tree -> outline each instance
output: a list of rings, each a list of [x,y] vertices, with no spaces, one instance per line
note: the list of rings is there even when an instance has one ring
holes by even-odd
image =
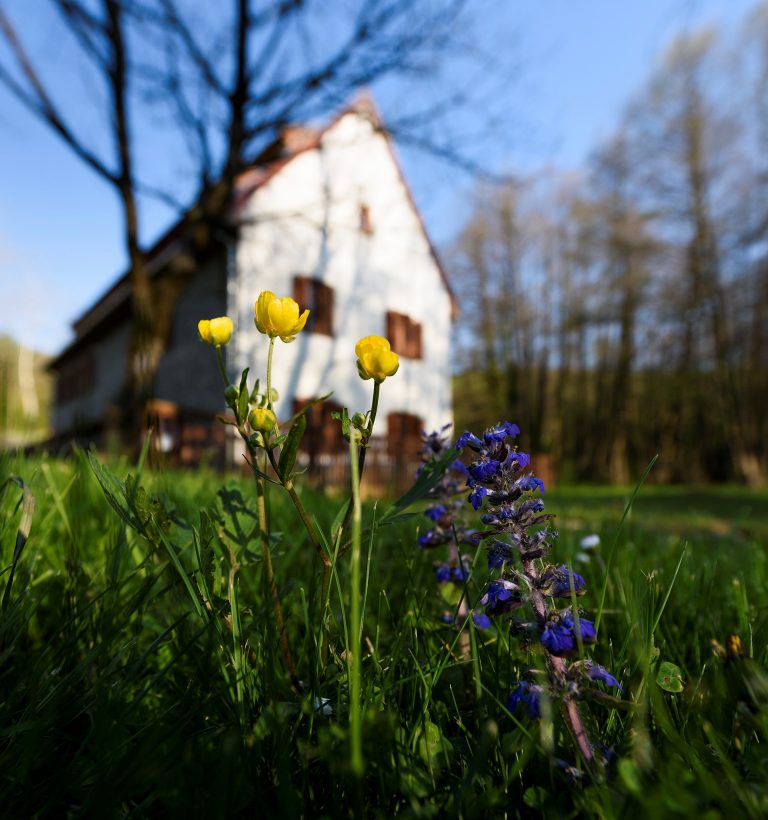
[[[641,472],[655,452],[662,454],[653,476],[658,480],[692,481],[733,478],[764,485],[768,475],[768,231],[768,2],[753,13],[746,32],[730,51],[713,30],[703,30],[677,39],[628,107],[613,136],[594,153],[589,173],[570,178],[558,173],[540,173],[481,194],[459,242],[457,276],[464,306],[463,335],[470,365],[485,369],[486,391],[494,412],[476,420],[484,424],[509,415],[531,432],[531,446],[551,451],[562,474],[575,478],[624,482]],[[465,393],[458,392],[457,414],[466,413]]]
[[[634,151],[627,128],[623,126],[595,156],[592,181],[594,232],[601,284],[602,304],[599,312],[603,321],[613,331],[608,346],[610,360],[606,363],[603,393],[597,397],[595,415],[599,420],[601,432],[596,438],[595,459],[595,473],[618,483],[628,483],[630,475],[630,438],[637,427],[631,419],[636,407],[634,376],[636,371],[638,322],[646,300],[654,257],[658,255],[659,243],[649,230],[651,215],[638,209],[632,158]]]
[[[728,299],[741,272],[729,263],[740,240],[732,209],[741,168],[742,126],[724,94],[717,96],[717,80],[722,73],[714,32],[704,31],[677,40],[634,108],[638,143],[643,146],[642,164],[645,171],[645,202],[657,215],[676,257],[670,269],[675,277],[666,293],[679,321],[677,418],[684,420],[678,432],[692,438],[678,452],[696,453],[695,440],[701,433],[696,415],[705,415],[712,404],[726,437],[735,472],[752,484],[766,481],[751,443],[732,350],[734,328]],[[712,388],[692,399],[691,386],[700,391],[709,371],[715,379]],[[687,456],[677,467],[679,478],[690,477],[691,461]]]
[[[276,0],[265,4],[247,0],[235,0],[214,10],[177,0],[48,0],[73,48],[73,60],[85,58],[104,95],[100,111],[109,140],[90,140],[82,124],[62,100],[76,92],[72,84],[56,96],[43,55],[33,53],[20,27],[0,8],[0,41],[6,46],[0,57],[0,83],[115,192],[120,202],[132,297],[133,328],[127,377],[131,397],[130,416],[134,428],[152,391],[155,375],[164,347],[176,298],[201,258],[211,251],[217,236],[238,231],[229,216],[237,177],[288,123],[308,121],[346,102],[355,90],[393,76],[435,77],[445,55],[458,51],[467,28],[467,0],[448,0],[415,4],[407,0],[359,0],[342,6],[311,0]],[[472,158],[425,126],[472,100],[477,76],[470,76],[463,87],[454,84],[439,94],[402,107],[402,116],[389,125],[397,134],[447,158],[470,165]],[[141,208],[152,197],[173,208],[175,241],[185,251],[174,255],[158,277],[149,271]],[[149,119],[163,123],[177,157],[182,153],[190,170],[191,185],[159,187],[142,165],[147,155],[147,128],[141,125]]]

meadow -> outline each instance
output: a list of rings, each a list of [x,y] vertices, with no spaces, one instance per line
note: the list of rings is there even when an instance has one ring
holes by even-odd
[[[0,806],[7,817],[519,817],[759,817],[768,815],[767,719],[768,493],[736,487],[641,487],[629,509],[634,488],[557,487],[543,497],[560,534],[551,556],[584,576],[588,592],[580,601],[585,613],[598,614],[599,642],[587,653],[615,675],[624,689],[581,704],[598,763],[584,766],[556,707],[536,719],[508,708],[508,695],[528,666],[542,667],[540,645],[498,622],[483,631],[468,619],[469,655],[459,652],[459,632],[439,619],[448,599],[436,583],[433,563],[445,555],[417,546],[425,503],[367,502],[363,508],[359,680],[351,680],[352,567],[347,555],[335,562],[331,583],[329,644],[325,661],[318,617],[320,562],[279,486],[267,493],[272,559],[296,673],[286,671],[254,530],[257,514],[253,477],[147,470],[120,460],[105,468],[79,451],[70,459],[4,457],[0,479],[0,546],[4,571],[0,644]],[[343,502],[299,487],[302,501],[320,529],[330,530]],[[474,606],[489,576],[482,547],[477,547],[465,593]],[[355,730],[361,737],[360,761],[350,751]],[[129,521],[140,513],[142,533]]]

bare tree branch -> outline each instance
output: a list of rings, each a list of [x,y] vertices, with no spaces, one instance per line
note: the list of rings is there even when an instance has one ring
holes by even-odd
[[[80,159],[100,176],[113,185],[117,182],[117,175],[92,151],[77,137],[71,127],[67,124],[45,89],[30,59],[6,14],[0,8],[0,30],[9,46],[28,85],[26,89],[20,84],[4,66],[0,65],[0,80],[29,111],[49,125]]]

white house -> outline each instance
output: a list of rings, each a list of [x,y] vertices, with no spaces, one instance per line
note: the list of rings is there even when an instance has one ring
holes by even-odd
[[[227,368],[233,379],[245,367],[264,380],[268,342],[253,326],[254,303],[261,290],[292,296],[311,311],[308,327],[290,345],[277,341],[272,385],[278,389],[277,416],[284,420],[305,403],[332,390],[332,400],[311,410],[307,445],[313,455],[331,454],[344,444],[329,414],[340,405],[364,412],[370,405],[372,383],[360,380],[355,365],[354,343],[365,335],[387,335],[401,360],[399,372],[383,384],[376,428],[380,447],[395,455],[415,449],[420,429],[434,429],[452,420],[450,346],[455,300],[397,161],[392,144],[370,101],[365,98],[344,111],[323,129],[289,128],[237,182],[233,216],[239,226],[238,237],[204,263],[176,302],[172,334],[157,376],[155,409],[161,420],[163,448],[178,451],[181,461],[191,461],[215,414],[223,410],[222,392],[211,351],[197,341],[197,319],[227,314],[235,321],[235,334],[226,349]],[[78,429],[96,430],[119,397],[128,341],[130,289],[124,276],[73,325],[77,336],[52,364],[59,377],[53,427],[59,435]],[[173,247],[172,237],[150,255],[159,275]]]

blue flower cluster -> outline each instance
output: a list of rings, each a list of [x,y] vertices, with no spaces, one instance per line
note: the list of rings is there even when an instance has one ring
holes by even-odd
[[[585,677],[592,682],[600,682],[609,687],[624,691],[617,679],[608,670],[588,659],[584,659],[570,664],[563,679],[560,683],[562,688],[567,689],[570,694],[579,694]],[[531,718],[537,718],[541,716],[541,699],[544,688],[527,680],[517,682],[509,697],[507,703],[508,710],[514,714],[521,704],[525,706],[528,714]],[[548,697],[557,692],[556,687],[550,687]]]
[[[429,549],[452,543],[456,540],[460,543],[470,543],[468,539],[469,534],[458,524],[458,515],[463,505],[459,497],[463,490],[463,484],[468,475],[467,467],[457,458],[427,496],[434,502],[424,513],[431,523],[430,528],[417,539],[420,547]],[[451,425],[446,425],[439,431],[428,434],[422,433],[422,443],[421,457],[424,464],[440,459],[450,446],[446,434]]]
[[[435,563],[435,580],[439,583],[448,583],[452,582],[463,586],[469,577],[471,566],[471,556],[462,556],[460,561]]]
[[[547,563],[545,558],[558,534],[547,523],[555,516],[544,513],[544,483],[529,472],[530,456],[517,449],[514,440],[520,433],[518,426],[504,421],[488,429],[480,437],[468,432],[457,439],[457,451],[470,450],[474,456],[467,468],[468,500],[476,511],[480,511],[484,529],[472,535],[472,542],[485,545],[489,570],[500,573],[488,585],[473,616],[474,624],[483,629],[491,628],[493,617],[507,616],[528,603],[533,611],[549,671],[547,692],[550,697],[581,698],[594,682],[620,688],[618,680],[606,670],[586,659],[567,662],[563,659],[576,658],[585,646],[596,643],[595,625],[572,606],[559,610],[556,599],[572,600],[586,593],[586,584],[583,577],[566,566]],[[514,712],[522,703],[531,717],[540,715],[539,699],[543,690],[541,685],[524,680],[518,683],[509,698],[508,708]]]
[[[464,506],[462,499],[465,482],[469,475],[466,467],[459,459],[455,459],[428,495],[432,503],[423,513],[430,522],[429,529],[417,538],[420,547],[430,549],[442,546],[447,546],[448,560],[438,561],[434,563],[435,579],[439,585],[451,584],[460,589],[458,603],[453,611],[444,612],[440,617],[443,623],[459,626],[465,623],[468,615],[465,594],[465,589],[472,566],[472,558],[468,555],[459,556],[459,544],[474,545],[473,531],[467,531],[461,524],[461,512]],[[426,464],[442,459],[452,447],[446,433],[451,425],[446,425],[439,431],[422,435],[423,446],[421,452],[422,463]],[[449,601],[453,597],[452,593],[446,596]]]

